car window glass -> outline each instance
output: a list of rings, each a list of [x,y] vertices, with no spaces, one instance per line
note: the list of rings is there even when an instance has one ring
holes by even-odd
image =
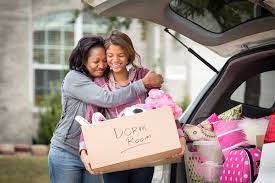
[[[275,101],[275,71],[268,71],[255,76],[250,78],[239,86],[231,96],[231,100],[250,105],[257,106],[264,108],[270,108],[274,105]]]
[[[263,8],[258,7],[254,7],[254,4],[246,0],[230,0],[226,1],[222,0],[172,0],[170,4],[171,9],[178,14],[178,15],[187,19],[209,31],[216,33],[224,32],[240,24],[253,19],[268,16],[272,14]]]

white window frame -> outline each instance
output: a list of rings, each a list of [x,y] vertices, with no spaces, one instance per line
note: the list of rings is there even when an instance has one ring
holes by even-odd
[[[33,28],[31,34],[32,34],[31,39],[32,40],[33,40],[33,37],[34,32],[40,30],[45,32],[45,42],[41,45],[36,45],[31,41],[32,45],[31,49],[31,64],[30,70],[32,71],[31,74],[31,89],[30,96],[34,111],[38,111],[39,107],[35,105],[35,92],[36,85],[35,82],[35,71],[38,70],[67,70],[69,69],[67,61],[65,59],[65,51],[61,51],[60,54],[60,63],[58,64],[53,64],[49,63],[48,56],[48,49],[52,49],[51,48],[63,50],[70,49],[70,50],[76,45],[78,40],[82,37],[82,13],[80,13],[77,18],[75,23],[73,24],[72,28],[74,29],[70,30],[71,25],[66,26],[61,26],[57,23],[54,23],[49,26],[45,27],[42,26],[38,28]],[[50,45],[48,42],[48,31],[52,31],[50,30],[55,30],[59,32],[60,32],[60,45]],[[33,50],[36,48],[40,49],[38,48],[44,49],[45,53],[44,52],[45,57],[43,63],[34,63]],[[73,32],[74,34],[74,42],[72,47],[70,46],[65,46],[65,32],[69,30]]]
[[[32,45],[31,50],[31,62],[30,66],[31,74],[31,80],[30,78],[31,84],[31,92],[30,92],[32,104],[35,111],[38,111],[38,107],[35,104],[35,71],[38,70],[64,70],[69,69],[68,65],[68,61],[64,59],[65,57],[64,53],[66,52],[62,51],[60,57],[61,62],[58,64],[52,64],[48,62],[48,51],[49,47],[54,48],[55,46],[55,45],[49,45],[48,42],[48,37],[47,31],[54,30],[59,30],[55,27],[60,27],[59,23],[51,23],[51,26],[47,25],[47,27],[43,27],[42,23],[33,29],[31,38],[32,41],[34,32],[37,31],[41,30],[42,31],[46,31],[45,36],[45,41],[46,42],[41,45],[34,45],[33,41],[32,42],[31,40]],[[72,24],[74,25],[69,25],[67,29],[66,25],[61,27],[60,33],[61,33],[60,39],[61,45],[56,45],[56,47],[56,48],[63,49],[72,49],[72,47],[68,46],[64,46],[65,38],[64,39],[65,33],[66,31],[72,27],[73,28],[74,38],[74,45],[75,47],[79,40],[83,37],[85,30],[89,30],[97,35],[99,35],[104,34],[104,30],[107,30],[108,26],[104,24],[96,25],[98,24],[86,24],[88,23],[83,24],[83,12],[81,12],[75,20],[76,21]],[[44,59],[45,63],[35,63],[34,61],[33,54],[33,50],[36,48],[44,48],[45,52],[45,57]]]

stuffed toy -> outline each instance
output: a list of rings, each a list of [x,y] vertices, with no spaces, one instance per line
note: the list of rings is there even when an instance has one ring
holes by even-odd
[[[193,125],[187,124],[184,126],[183,130],[187,139],[191,141],[209,141],[216,140],[216,138],[215,134],[213,130],[213,123],[219,120],[218,116],[214,113],[204,121],[197,125]]]
[[[176,120],[182,113],[182,110],[173,100],[171,96],[167,93],[161,90],[157,89],[151,89],[148,94],[148,96],[145,100],[145,106],[143,107],[153,109],[160,108],[165,106],[169,106],[172,110],[173,114]]]
[[[119,117],[128,116],[129,116],[139,113],[146,111],[147,110],[143,107],[141,106],[143,105],[133,105],[135,106],[128,107],[124,109],[120,114],[119,112]]]
[[[209,130],[199,126],[189,125],[191,124],[186,124],[183,129],[185,134],[185,136],[188,140],[195,141],[209,141],[216,140],[216,137],[213,131]]]
[[[94,114],[93,112],[92,119],[92,124],[94,124],[98,123],[102,121],[105,121],[106,119],[103,115],[103,114],[99,112],[95,112]]]
[[[92,124],[94,124],[98,123],[102,121],[104,121],[107,119],[99,112],[95,112],[94,114],[93,112],[92,118]],[[75,118],[76,121],[82,126],[92,125],[91,124],[91,123],[89,123],[86,119],[81,116],[77,115]]]
[[[79,126],[84,126],[91,125],[86,119],[81,116],[77,115],[75,118],[75,120],[81,125]]]
[[[137,104],[132,106],[129,108],[133,107],[135,108],[142,109],[143,111],[151,109],[156,109],[167,106],[171,109],[176,120],[182,114],[182,110],[173,100],[171,96],[167,93],[161,90],[157,89],[151,89],[148,94],[148,96],[145,100],[145,103],[143,104]],[[119,114],[121,114],[126,113],[123,111],[133,110],[131,109],[126,109],[130,107],[127,107]]]
[[[242,114],[242,105],[240,104],[230,109],[219,115],[213,114],[205,120],[200,123],[201,124],[195,125],[185,125],[183,129],[185,134],[186,138],[191,141],[204,140],[215,140],[215,134],[213,130],[213,123],[221,119],[230,121],[228,120],[240,119],[240,118]]]
[[[176,119],[182,114],[182,110],[173,100],[171,96],[167,93],[161,90],[157,89],[151,89],[148,94],[148,96],[145,100],[145,103],[143,104],[138,104],[128,107],[127,107],[121,112],[120,112],[119,116],[125,116],[134,115],[132,114],[143,112],[147,110],[160,108],[166,106],[170,107],[172,111],[175,118]]]
[[[119,113],[118,117],[128,116],[143,112],[147,110],[159,108],[166,106],[169,106],[171,109],[176,120],[181,115],[182,111],[182,110],[173,100],[171,96],[167,93],[161,90],[157,89],[151,89],[149,92],[144,104],[138,104],[128,107],[127,107],[122,111]],[[92,116],[92,124],[98,123],[99,122],[104,121],[107,119],[99,112],[94,112]],[[76,117],[77,121],[81,121],[83,125],[88,123],[84,118],[80,120],[80,117]]]
[[[139,113],[146,111],[147,110],[141,107],[135,106],[130,106],[132,107],[128,107],[123,110],[118,116],[118,117],[129,116]],[[99,112],[95,112],[94,114],[93,112],[92,119],[92,124],[100,123],[101,122],[106,120],[106,119],[103,115],[103,114]]]

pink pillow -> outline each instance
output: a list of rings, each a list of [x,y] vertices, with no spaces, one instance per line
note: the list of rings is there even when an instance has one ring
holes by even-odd
[[[219,120],[220,120],[216,113],[214,113],[210,116],[209,116],[207,120],[211,123],[215,122]]]
[[[243,145],[248,145],[248,143],[246,137],[246,136],[243,130],[239,128],[239,120],[234,120],[228,121],[220,120],[218,121],[213,123],[214,130],[215,134],[216,135],[220,145],[223,153],[225,157],[225,159],[230,151],[231,150]]]

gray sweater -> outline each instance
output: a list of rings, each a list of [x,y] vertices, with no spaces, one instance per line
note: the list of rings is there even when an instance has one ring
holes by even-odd
[[[92,104],[98,106],[107,108],[112,107],[123,104],[135,99],[139,95],[147,91],[143,84],[141,80],[137,81],[130,85],[122,89],[111,92],[100,87],[95,84],[90,78],[83,74],[77,71],[72,70],[65,76],[61,90],[62,98],[62,112],[60,120],[57,124],[55,131],[51,140],[51,144],[66,150],[74,154],[78,155],[79,144],[79,140],[81,131],[80,125],[74,119],[76,115],[85,116],[87,104]]]

